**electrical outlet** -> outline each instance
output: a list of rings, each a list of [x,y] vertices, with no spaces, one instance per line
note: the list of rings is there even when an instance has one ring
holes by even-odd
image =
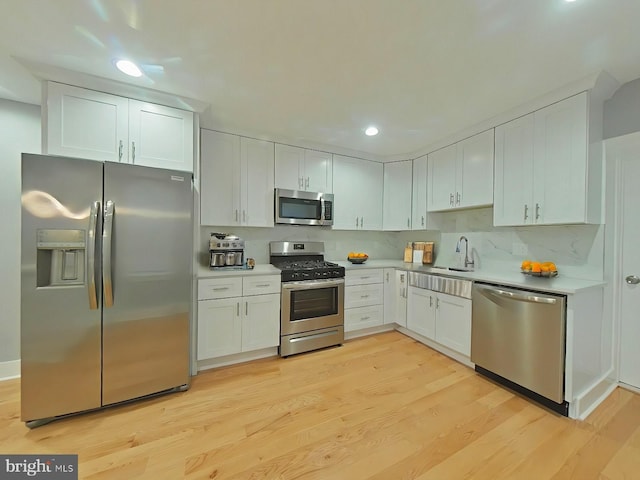
[[[512,245],[512,251],[513,255],[524,256],[528,255],[528,247],[526,244],[519,242],[514,242]]]

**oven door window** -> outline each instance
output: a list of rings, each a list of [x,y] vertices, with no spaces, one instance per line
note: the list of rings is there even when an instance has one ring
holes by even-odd
[[[320,288],[316,289],[292,291],[290,303],[290,321],[304,320],[314,318],[335,315],[338,313],[338,287],[331,287],[329,288]]]
[[[281,197],[279,200],[279,218],[316,220],[320,219],[320,201],[318,200],[301,199]]]

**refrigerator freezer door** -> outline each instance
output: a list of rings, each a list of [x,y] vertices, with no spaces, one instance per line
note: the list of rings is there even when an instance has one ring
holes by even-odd
[[[189,325],[191,294],[192,208],[193,204],[191,174],[180,172],[128,165],[105,163],[104,205],[112,205],[111,227],[105,218],[104,248],[110,252],[110,263],[103,265],[105,277],[110,278],[110,305],[105,301],[103,308],[103,406],[188,384],[189,380]]]
[[[96,241],[95,232],[101,229],[100,216],[92,217],[91,210],[95,202],[101,202],[102,190],[102,163],[70,158],[23,154],[22,161],[21,326],[21,417],[23,421],[31,421],[96,408],[101,405],[101,311],[94,307],[100,302],[99,291],[91,294],[92,272],[99,275],[95,260],[100,254],[100,245]]]

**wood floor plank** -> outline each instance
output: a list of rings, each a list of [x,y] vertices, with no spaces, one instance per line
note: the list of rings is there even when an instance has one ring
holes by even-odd
[[[640,395],[618,388],[584,423],[564,418],[550,412],[476,374],[473,370],[395,331],[345,342],[344,346],[281,359],[273,358],[209,370],[195,377],[189,390],[61,420],[30,431],[19,421],[20,380],[0,381],[0,453],[79,453],[80,478],[96,480],[111,479],[355,479],[360,480],[450,478],[545,478],[638,478],[640,452]]]

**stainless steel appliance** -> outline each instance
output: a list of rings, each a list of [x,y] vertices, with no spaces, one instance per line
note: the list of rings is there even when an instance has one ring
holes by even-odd
[[[275,192],[275,223],[280,224],[314,225],[327,226],[333,225],[333,212],[334,198],[333,194],[282,189],[276,187]]]
[[[245,242],[237,236],[224,233],[211,233],[209,245],[210,259],[210,267],[215,269],[220,268],[241,268],[244,264],[244,252]]]
[[[324,261],[324,246],[322,242],[270,242],[270,262],[281,270],[282,287],[281,292],[281,330],[280,353],[283,357],[324,347],[343,344],[344,338],[344,268],[334,263]]]
[[[565,338],[566,296],[542,293],[479,283],[475,283],[472,292],[472,326],[471,361],[475,363],[477,371],[497,381],[561,414],[568,416],[568,402],[564,401]]]
[[[21,418],[30,427],[38,426],[60,416],[93,409],[164,391],[185,390],[189,383],[189,368],[193,198],[191,173],[70,158],[22,154],[21,340]]]

